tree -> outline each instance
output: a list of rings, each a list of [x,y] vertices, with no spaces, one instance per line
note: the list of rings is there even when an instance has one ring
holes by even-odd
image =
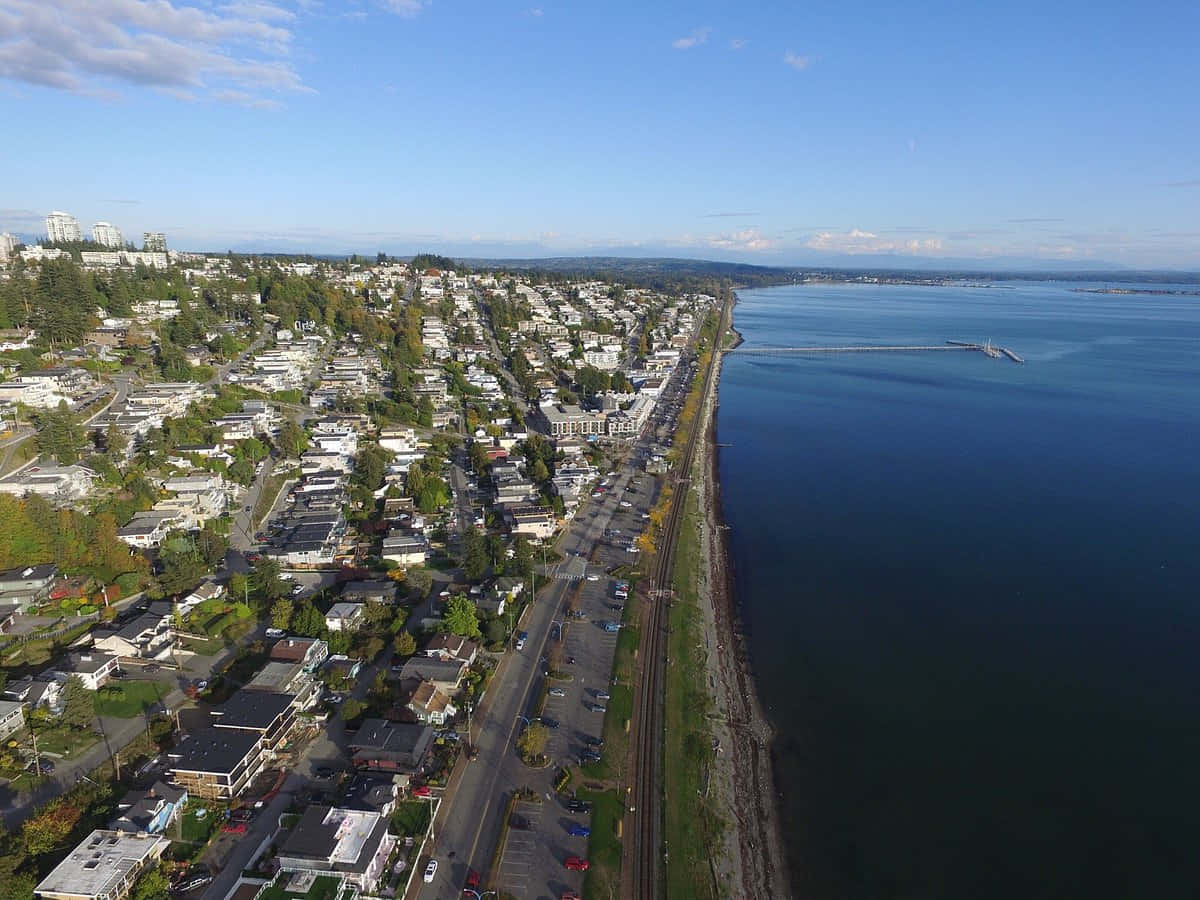
[[[609,389],[610,383],[610,376],[605,372],[590,365],[586,365],[577,370],[575,379],[581,390],[587,397],[593,397]]]
[[[289,594],[289,587],[281,575],[281,570],[278,561],[270,557],[262,556],[254,562],[249,578],[251,590],[263,601],[270,602]]]
[[[406,573],[406,582],[409,586],[410,593],[413,597],[420,598],[427,596],[432,587],[433,579],[428,569],[423,566],[415,566],[408,569]]]
[[[324,616],[316,609],[310,599],[304,598],[299,604],[295,606],[291,621],[291,630],[296,634],[308,637],[319,637],[323,635],[326,629]]]
[[[383,650],[385,646],[383,639],[377,636],[370,636],[358,649],[358,656],[365,662],[369,662],[375,659]]]
[[[133,900],[167,900],[170,888],[170,883],[160,866],[155,866],[143,873],[133,888]]]
[[[160,544],[159,561],[162,571],[157,580],[164,594],[175,595],[192,588],[209,572],[210,564],[205,560],[192,537],[185,532],[173,532]],[[223,549],[220,555],[224,555]]]
[[[508,567],[510,571],[524,578],[528,578],[532,575],[534,566],[532,545],[526,535],[518,535],[513,544],[513,556]]]
[[[548,737],[548,731],[545,726],[534,721],[527,726],[517,740],[517,747],[521,756],[527,763],[532,764],[540,758],[544,751]]]
[[[299,458],[307,448],[309,442],[307,433],[294,421],[287,419],[281,426],[276,442],[280,451],[290,458]]]
[[[72,675],[67,680],[62,692],[63,712],[61,716],[62,722],[71,728],[81,730],[89,728],[95,719],[95,709],[94,705],[95,693],[86,689],[80,676]]]
[[[227,589],[228,593],[234,600],[245,601],[248,597],[249,580],[245,574],[241,573],[233,573],[230,577]]]
[[[351,697],[346,699],[342,706],[343,717],[347,722],[351,722],[355,720],[362,714],[366,707],[364,703],[357,698]]]
[[[471,638],[480,638],[480,633],[475,604],[465,595],[460,593],[451,597],[446,606],[446,610],[443,616],[443,624],[448,632]]]
[[[410,656],[416,651],[416,644],[415,639],[411,633],[407,631],[402,631],[395,636],[393,643],[394,650],[397,655],[405,657]]]
[[[368,630],[375,631],[385,630],[390,623],[393,611],[390,605],[374,600],[369,600],[364,607],[364,625]]]
[[[254,464],[249,460],[245,458],[239,458],[229,465],[227,472],[229,479],[242,486],[248,486],[254,481]]]
[[[87,443],[87,433],[85,428],[71,411],[64,400],[60,400],[57,409],[44,411],[38,418],[40,429],[37,435],[38,451],[43,455],[55,458],[60,464],[68,465],[76,462]]]
[[[482,578],[488,567],[489,563],[485,539],[473,525],[468,527],[463,536],[464,550],[464,573],[469,580],[476,581]]]
[[[124,461],[129,442],[127,437],[114,423],[110,423],[104,434],[104,454],[113,465],[119,467]]]
[[[22,836],[27,854],[36,856],[47,853],[61,848],[82,816],[83,809],[63,798],[53,801],[24,823],[22,830]]]
[[[530,477],[538,484],[544,483],[550,479],[550,473],[545,462],[540,458],[535,460],[530,470]]]
[[[293,602],[290,597],[284,596],[276,599],[271,608],[270,614],[273,627],[283,630],[288,630],[293,614]]]

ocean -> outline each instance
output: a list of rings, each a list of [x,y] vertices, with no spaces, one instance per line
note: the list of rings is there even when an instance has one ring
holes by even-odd
[[[1024,366],[974,352],[878,353],[776,358],[732,352],[724,362],[717,423],[723,500],[741,608],[760,696],[776,731],[776,777],[795,896],[818,898],[1165,898],[1197,896],[1200,880],[1200,298],[1076,293],[1095,284],[1011,282],[988,287],[809,285],[740,291],[734,320],[748,347],[993,341],[1026,358]]]

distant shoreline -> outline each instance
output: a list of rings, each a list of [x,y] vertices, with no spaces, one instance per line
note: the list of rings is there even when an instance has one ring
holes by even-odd
[[[1177,296],[1200,296],[1200,290],[1160,289],[1138,288],[1071,288],[1072,292],[1080,293],[1132,295]]]

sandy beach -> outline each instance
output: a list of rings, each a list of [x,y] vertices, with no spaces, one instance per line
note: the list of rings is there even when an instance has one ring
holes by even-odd
[[[704,513],[700,524],[703,571],[697,573],[700,603],[707,622],[707,676],[716,714],[712,728],[719,745],[710,788],[724,798],[723,807],[731,810],[728,825],[722,836],[725,846],[714,862],[719,877],[731,897],[791,897],[791,892],[779,821],[771,755],[772,732],[759,703],[743,635],[722,518],[715,429],[718,390],[701,412],[701,426],[707,434],[693,472]]]

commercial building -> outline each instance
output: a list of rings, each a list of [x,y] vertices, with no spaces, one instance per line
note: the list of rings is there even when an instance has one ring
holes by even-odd
[[[35,896],[51,900],[119,900],[129,895],[140,874],[159,859],[170,842],[164,838],[142,833],[129,833],[113,830],[95,830],[68,855],[34,890]]]
[[[144,251],[152,252],[167,253],[167,248],[165,234],[161,232],[143,232]]]
[[[53,242],[78,242],[83,240],[82,233],[78,220],[73,216],[67,213],[59,211],[53,211],[47,215],[45,222],[49,240]]]
[[[173,782],[186,789],[190,796],[209,800],[230,800],[239,795],[262,768],[262,747],[260,733],[232,728],[205,727],[191,732],[167,754],[171,760],[169,770]]]
[[[92,227],[92,238],[94,242],[101,244],[105,246],[118,249],[124,246],[123,236],[118,228],[107,222],[97,222]]]

